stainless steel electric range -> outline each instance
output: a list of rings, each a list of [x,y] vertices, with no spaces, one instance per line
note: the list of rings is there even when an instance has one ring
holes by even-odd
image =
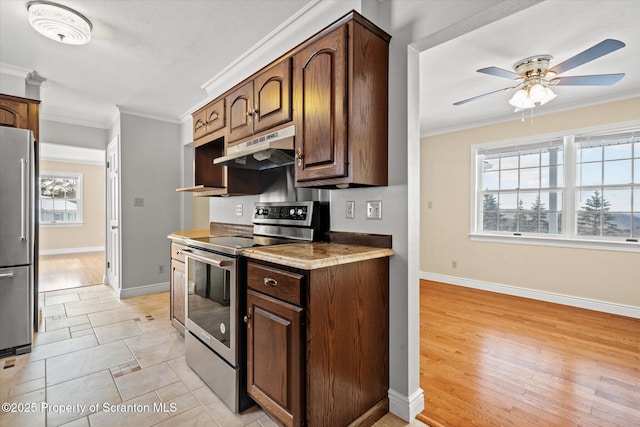
[[[243,248],[319,240],[329,228],[328,204],[307,201],[302,202],[264,202],[256,203],[253,215],[253,235],[218,236],[186,240],[187,248],[182,250],[186,265],[186,329],[185,338],[187,363],[225,403],[234,412],[242,411],[253,404],[246,392],[246,330],[240,314],[246,311],[246,264],[241,256]]]

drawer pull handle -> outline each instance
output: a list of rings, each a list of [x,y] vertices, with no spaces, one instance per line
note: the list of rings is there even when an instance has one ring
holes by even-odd
[[[264,285],[270,287],[274,287],[278,285],[278,283],[275,279],[271,278],[265,277],[263,283],[264,281]]]

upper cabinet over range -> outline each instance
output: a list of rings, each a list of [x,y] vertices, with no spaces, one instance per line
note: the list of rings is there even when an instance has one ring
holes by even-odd
[[[297,186],[332,187],[388,185],[388,48],[390,36],[354,11],[305,43],[294,55],[294,109],[297,125],[295,142]]]
[[[239,140],[250,136],[258,132],[269,129],[279,124],[291,121],[292,114],[291,103],[291,59],[287,58],[269,67],[252,80],[245,83],[225,97],[229,122],[227,138],[226,143],[230,145]]]
[[[232,184],[231,167],[213,164],[214,156],[222,157],[239,148],[234,146],[266,135],[285,126],[295,125],[294,151],[290,153],[295,157],[295,179],[297,187],[341,188],[363,186],[383,186],[388,184],[388,73],[390,36],[354,10],[197,111],[193,115],[193,134],[196,148],[195,177],[213,174],[196,170],[222,168],[212,175],[226,177],[215,186],[228,186]],[[221,190],[212,191],[199,189],[200,195],[239,194],[243,192]],[[259,191],[254,184],[245,187],[251,195]],[[206,145],[216,145],[222,148],[210,149]],[[250,174],[244,168],[242,174]]]

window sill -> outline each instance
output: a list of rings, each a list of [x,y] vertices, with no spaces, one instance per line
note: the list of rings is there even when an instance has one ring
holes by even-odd
[[[559,238],[528,236],[494,235],[470,233],[469,236],[472,241],[496,243],[517,244],[537,246],[547,246],[573,248],[593,250],[601,250],[627,252],[636,252],[640,253],[640,243],[636,242],[616,242],[596,240]]]
[[[39,223],[39,226],[47,228],[52,227],[52,228],[63,227],[81,227],[85,225],[83,222],[71,223],[41,223],[43,222]]]

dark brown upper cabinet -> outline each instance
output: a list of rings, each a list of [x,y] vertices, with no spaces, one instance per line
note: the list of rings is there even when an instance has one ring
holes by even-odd
[[[296,155],[296,186],[338,188],[353,186],[383,186],[388,184],[388,48],[390,36],[360,15],[353,11],[303,44],[294,54],[294,109],[296,125],[295,151]]]
[[[224,99],[220,98],[208,104],[193,114],[193,135],[194,141],[220,130],[225,127],[225,108]]]
[[[291,58],[287,58],[271,66],[251,80],[236,88],[225,97],[227,105],[227,116],[229,120],[226,143],[228,145],[259,132],[292,120],[291,83]]]
[[[35,140],[39,142],[39,107],[40,101],[8,95],[0,94],[0,125],[3,126],[32,130]]]

